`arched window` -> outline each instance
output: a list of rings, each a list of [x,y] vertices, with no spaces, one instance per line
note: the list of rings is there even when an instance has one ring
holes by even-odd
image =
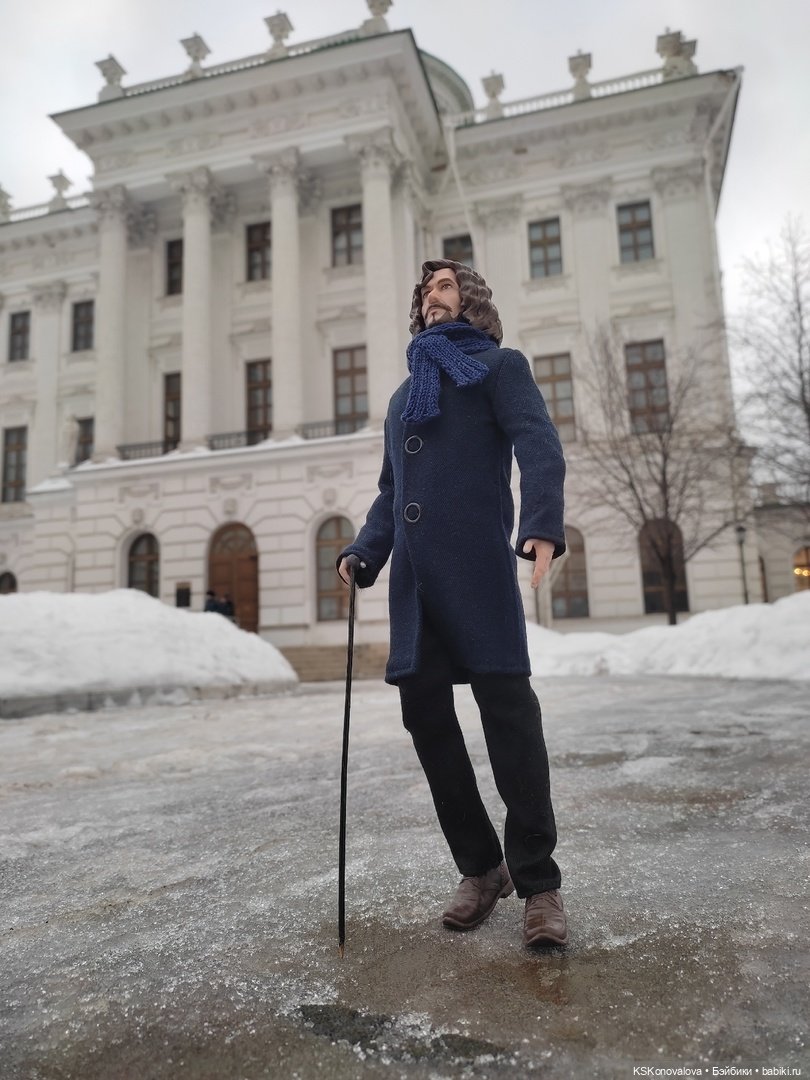
[[[689,610],[687,592],[682,533],[675,523],[659,519],[645,523],[639,534],[639,542],[645,610],[646,614],[667,612],[665,576],[662,569],[668,564],[674,569],[674,608],[676,612],[685,612]]]
[[[795,553],[793,559],[793,565],[794,583],[796,591],[810,589],[810,546],[804,546]]]
[[[146,533],[136,538],[130,546],[128,558],[128,587],[141,590],[154,597],[159,597],[159,549],[157,540],[152,534]]]
[[[7,571],[1,574],[0,575],[0,594],[8,594],[17,592],[17,580],[13,573]]]
[[[565,531],[567,550],[568,554],[552,587],[552,609],[554,618],[589,617],[586,563],[584,539],[580,531],[567,525]]]
[[[338,555],[352,540],[355,534],[351,522],[342,517],[334,517],[323,522],[318,531],[316,542],[317,592],[317,617],[319,621],[341,620],[347,617],[349,596],[348,591],[337,574],[335,568]]]

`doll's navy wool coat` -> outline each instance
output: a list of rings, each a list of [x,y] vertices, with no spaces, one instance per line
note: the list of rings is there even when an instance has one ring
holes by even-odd
[[[355,573],[359,588],[371,586],[392,554],[389,585],[390,653],[384,679],[392,684],[418,670],[424,612],[437,627],[455,662],[454,682],[468,682],[470,673],[530,675],[523,605],[517,581],[516,555],[530,559],[521,550],[526,539],[545,539],[555,543],[554,558],[564,553],[563,492],[565,464],[560,441],[524,355],[516,350],[494,347],[475,356],[490,369],[481,384],[459,387],[442,371],[440,379],[440,416],[420,424],[402,422],[410,388],[410,376],[392,395],[385,424],[385,447],[378,494],[357,537],[336,560],[354,553],[367,565]],[[515,512],[510,485],[513,451],[520,470],[521,512],[515,547],[510,546]]]

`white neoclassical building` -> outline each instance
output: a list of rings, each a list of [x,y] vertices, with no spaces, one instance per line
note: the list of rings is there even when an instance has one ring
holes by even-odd
[[[577,387],[576,368],[591,326],[607,320],[645,370],[664,372],[723,311],[714,224],[740,85],[740,69],[697,73],[693,43],[670,31],[658,38],[656,67],[606,82],[590,81],[590,56],[571,57],[572,86],[553,94],[506,104],[500,75],[483,79],[488,105],[476,110],[468,85],[444,62],[418,47],[410,30],[389,31],[386,0],[369,1],[371,15],[358,28],[327,38],[292,45],[287,15],[270,16],[267,52],[206,67],[208,48],[199,36],[184,40],[188,69],[152,83],[125,84],[123,67],[112,56],[98,63],[105,82],[96,102],[52,118],[93,163],[93,191],[73,198],[60,172],[49,205],[18,209],[0,188],[0,416],[3,487],[0,508],[0,588],[94,591],[132,585],[172,603],[201,609],[207,588],[232,597],[239,623],[283,647],[305,674],[337,674],[345,640],[345,593],[334,573],[334,555],[359,528],[377,488],[386,402],[404,376],[410,296],[423,259],[443,255],[474,263],[492,286],[509,344],[528,355],[568,451],[568,557],[545,604],[524,583],[528,618],[554,616],[556,627],[623,628],[660,619],[661,595],[638,540],[619,519],[607,532],[578,496],[577,419],[587,402]],[[682,605],[690,612],[741,602],[741,554],[754,598],[760,598],[754,530],[741,549],[731,528],[686,564]],[[387,632],[387,573],[358,603],[360,670],[381,670]],[[733,416],[725,343],[715,337],[707,361],[715,377],[717,418]]]

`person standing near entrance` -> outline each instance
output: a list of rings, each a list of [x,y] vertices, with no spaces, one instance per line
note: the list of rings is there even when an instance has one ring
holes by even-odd
[[[557,839],[540,706],[531,686],[524,611],[516,573],[516,556],[534,561],[532,588],[537,588],[554,558],[564,554],[563,487],[565,464],[560,441],[524,355],[501,347],[502,329],[490,288],[475,270],[450,259],[426,261],[413,294],[407,359],[410,375],[392,396],[387,413],[379,492],[357,537],[338,556],[337,571],[348,584],[351,564],[358,587],[370,587],[392,555],[389,585],[390,650],[385,679],[399,689],[404,725],[411,735],[431,791],[441,827],[462,879],[442,918],[448,929],[469,930],[483,923],[502,897],[515,891],[525,902],[523,939],[526,945],[567,944],[568,932],[560,891],[561,873],[552,855]],[[469,683],[478,706],[497,788],[506,806],[504,848],[485,810],[454,708],[453,684]],[[514,513],[510,484],[513,450],[520,470],[521,510],[515,549],[511,547]]]

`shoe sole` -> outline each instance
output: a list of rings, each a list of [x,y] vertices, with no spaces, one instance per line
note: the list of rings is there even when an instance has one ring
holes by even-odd
[[[499,899],[506,898],[514,892],[514,885],[510,881],[495,898],[491,906],[476,921],[469,923],[463,923],[444,917],[442,921],[445,928],[461,932],[474,929],[480,925],[490,916],[496,905]]]
[[[530,941],[524,939],[524,945],[528,948],[533,948],[541,946],[566,946],[569,942],[569,936],[567,933],[564,938],[560,938],[547,935],[542,935]]]

